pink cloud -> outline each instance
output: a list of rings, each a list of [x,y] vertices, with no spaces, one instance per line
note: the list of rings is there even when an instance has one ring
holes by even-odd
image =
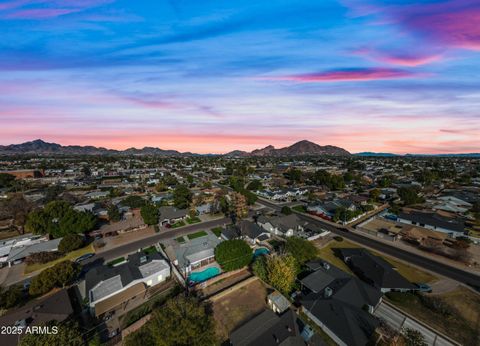
[[[355,50],[354,53],[365,57],[378,62],[394,65],[397,65],[409,67],[414,67],[431,63],[436,62],[442,60],[443,56],[440,54],[424,54],[417,52],[412,52],[407,54],[401,53],[390,53],[366,48]]]
[[[291,75],[266,77],[258,78],[264,80],[272,80],[289,81],[301,83],[334,82],[357,81],[385,80],[390,79],[408,78],[416,76],[414,73],[407,71],[397,69],[381,68],[354,68],[352,69],[341,69],[337,70],[314,73]]]
[[[80,11],[77,9],[50,9],[44,8],[46,9],[38,9],[22,10],[16,11],[3,17],[9,19],[42,19],[58,17],[64,15]]]

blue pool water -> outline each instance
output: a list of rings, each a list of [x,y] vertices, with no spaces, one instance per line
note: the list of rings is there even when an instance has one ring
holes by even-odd
[[[255,249],[253,257],[256,258],[256,257],[269,254],[271,252],[266,248],[262,248],[264,247]]]
[[[188,278],[188,281],[196,283],[199,283],[207,280],[220,274],[221,272],[219,268],[215,267],[211,267],[199,272],[195,272],[190,274]]]

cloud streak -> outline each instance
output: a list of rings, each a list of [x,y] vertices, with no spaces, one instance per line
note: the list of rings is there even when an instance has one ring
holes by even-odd
[[[367,81],[384,80],[410,78],[417,76],[415,73],[403,70],[386,68],[350,68],[346,69],[340,69],[328,71],[313,73],[299,74],[267,77],[259,77],[260,80],[285,81],[300,83],[313,83],[336,82],[344,82]]]

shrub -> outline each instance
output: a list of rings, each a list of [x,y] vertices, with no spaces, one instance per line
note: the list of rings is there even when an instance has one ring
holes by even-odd
[[[289,215],[293,213],[292,212],[291,208],[287,206],[283,206],[281,210],[281,213],[285,215]]]
[[[84,245],[84,240],[83,236],[75,234],[68,234],[64,237],[63,237],[59,244],[58,250],[63,253],[67,253],[80,248]]]
[[[26,265],[38,264],[42,264],[50,262],[55,260],[63,256],[60,252],[56,251],[48,252],[44,251],[42,252],[34,253],[29,255],[25,260]]]
[[[250,247],[244,240],[238,239],[234,239],[220,243],[215,249],[215,257],[218,263],[222,266],[223,270],[228,271],[239,269],[247,265],[251,262],[253,255],[252,251]]]
[[[337,241],[338,242],[339,242],[343,241],[343,237],[339,236],[334,236],[333,239]]]

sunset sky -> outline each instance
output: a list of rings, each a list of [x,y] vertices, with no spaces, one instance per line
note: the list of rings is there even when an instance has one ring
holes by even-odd
[[[234,149],[251,150],[271,144],[279,148],[305,138],[323,145],[338,145],[352,152],[369,151],[403,153],[461,153],[480,152],[480,0],[435,1],[279,0],[0,0],[0,144],[18,143],[39,138],[62,144],[94,145],[117,149],[148,146],[202,153],[223,153]]]

